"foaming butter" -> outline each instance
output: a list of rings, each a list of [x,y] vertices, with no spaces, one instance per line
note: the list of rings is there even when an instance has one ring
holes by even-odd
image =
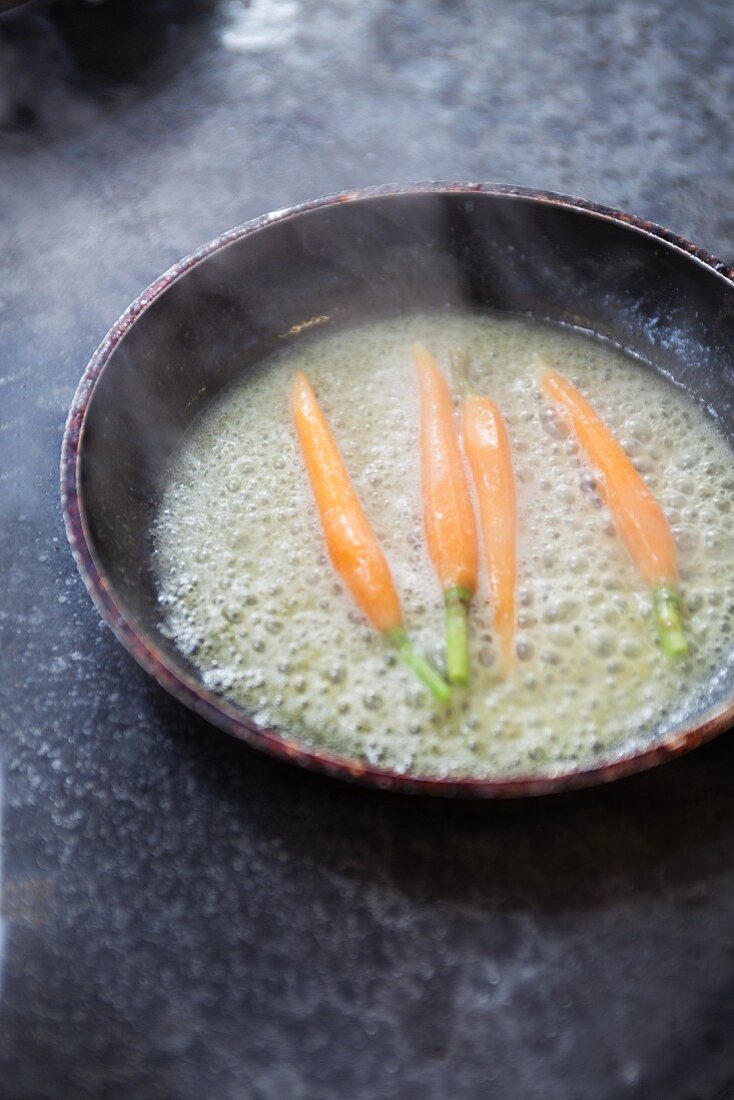
[[[728,443],[704,411],[671,384],[609,345],[570,330],[504,315],[429,315],[390,319],[301,340],[229,389],[190,431],[172,467],[154,530],[163,627],[199,668],[205,684],[234,701],[261,724],[275,726],[310,744],[394,770],[424,775],[515,776],[590,766],[651,742],[698,705],[714,675],[732,661],[730,636],[734,606],[734,544],[728,532],[734,505],[734,459]],[[446,365],[448,349],[461,344],[472,353],[474,389],[491,395],[503,410],[512,446],[518,493],[518,607],[515,668],[502,679],[492,638],[489,592],[484,574],[471,610],[472,680],[440,707],[371,629],[330,565],[289,412],[289,391],[295,371],[304,371],[314,386],[371,523],[389,559],[411,637],[440,667],[443,661],[444,602],[425,547],[418,454],[418,392],[409,349],[418,339]],[[537,386],[540,361],[561,371],[587,396],[621,442],[665,510],[678,543],[690,657],[671,661],[659,649],[651,616],[651,599],[595,490],[593,474]]]

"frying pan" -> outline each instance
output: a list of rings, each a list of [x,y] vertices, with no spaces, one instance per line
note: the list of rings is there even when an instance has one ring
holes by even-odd
[[[525,313],[590,330],[621,345],[673,379],[708,408],[734,446],[734,271],[706,252],[657,225],[578,199],[510,186],[434,182],[342,193],[268,214],[224,234],[182,260],[147,288],[115,323],[88,364],[75,395],[64,436],[61,469],[63,508],[68,535],[80,572],[99,611],[128,651],[167,691],[220,728],[259,749],[319,772],[385,789],[433,796],[502,799],[552,794],[606,782],[656,765],[695,747],[730,726],[734,717],[734,674],[723,670],[687,725],[657,735],[650,747],[589,768],[500,780],[411,776],[371,767],[298,742],[280,730],[262,728],[236,706],[205,687],[197,671],[162,632],[152,562],[151,526],[167,465],[188,426],[223,387],[309,326],[359,321],[404,309],[480,308]]]

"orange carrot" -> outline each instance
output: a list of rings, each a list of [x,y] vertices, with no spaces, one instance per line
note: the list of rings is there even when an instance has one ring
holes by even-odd
[[[386,558],[363,510],[331,431],[309,383],[301,372],[295,377],[292,395],[292,413],[332,563],[372,625],[381,633],[438,699],[445,700],[451,695],[449,687],[428,661],[414,650],[404,627],[400,603]]]
[[[452,353],[452,368],[465,396],[462,405],[462,421],[464,448],[471,470],[479,508],[481,531],[489,578],[492,610],[492,628],[498,639],[506,669],[512,663],[514,655],[516,564],[516,492],[511,449],[504,421],[498,406],[490,398],[473,394],[467,383],[468,362],[464,353]]]
[[[418,373],[421,402],[421,454],[425,528],[429,552],[443,591],[446,610],[446,648],[448,677],[451,682],[465,684],[469,680],[468,609],[476,588],[477,560],[477,537],[472,502],[459,443],[450,389],[433,356],[421,344],[414,344],[412,351]]]
[[[682,603],[678,588],[678,564],[676,544],[666,516],[652,493],[621,446],[589,403],[568,381],[555,371],[546,371],[540,380],[546,394],[561,407],[589,461],[599,474],[599,490],[613,517],[617,529],[646,584],[652,587],[655,615],[661,646],[669,656],[684,656],[688,648],[683,626]]]

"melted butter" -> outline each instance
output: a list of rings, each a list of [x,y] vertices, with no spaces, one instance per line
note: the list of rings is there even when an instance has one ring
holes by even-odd
[[[429,775],[510,776],[592,765],[649,742],[698,705],[716,671],[732,660],[729,639],[734,611],[734,546],[728,528],[734,506],[734,461],[729,445],[701,409],[668,382],[607,344],[570,331],[516,317],[434,315],[376,321],[367,326],[304,338],[230,389],[193,427],[173,465],[155,529],[161,607],[169,634],[199,668],[205,684],[236,702],[260,723],[284,729],[302,741],[397,770]],[[462,344],[472,352],[474,388],[493,396],[504,412],[511,440],[518,487],[519,537],[517,656],[509,677],[501,679],[491,633],[491,608],[484,574],[473,607],[471,626],[472,683],[440,707],[386,648],[356,608],[325,555],[321,531],[289,414],[289,393],[294,372],[304,370],[316,390],[367,513],[390,561],[411,637],[438,665],[443,662],[443,603],[425,547],[418,463],[418,394],[409,348],[415,339],[424,342],[446,366],[448,348]],[[539,357],[574,381],[613,429],[668,514],[679,548],[691,656],[681,663],[667,660],[657,646],[649,596],[595,491],[593,476],[537,387]]]

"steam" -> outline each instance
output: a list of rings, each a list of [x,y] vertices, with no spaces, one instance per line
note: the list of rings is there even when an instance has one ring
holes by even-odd
[[[243,4],[240,0],[230,0],[224,7],[224,25],[221,35],[222,44],[227,50],[238,53],[256,53],[283,47],[295,36],[300,7],[296,0],[263,0],[251,6]]]

